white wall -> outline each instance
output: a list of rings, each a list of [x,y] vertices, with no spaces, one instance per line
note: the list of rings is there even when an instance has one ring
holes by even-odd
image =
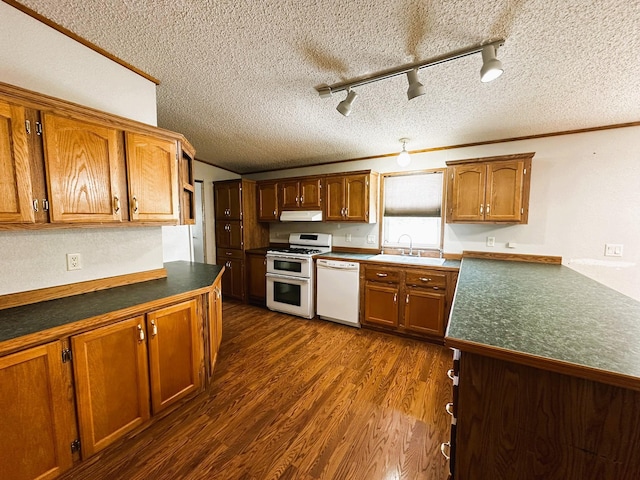
[[[87,48],[4,3],[0,1],[0,81],[154,125],[156,121],[155,84]],[[74,229],[35,231],[12,231],[0,232],[0,257],[3,270],[0,280],[0,295],[154,269],[163,267],[161,227],[140,228]],[[82,253],[83,270],[66,272],[66,253]]]
[[[411,170],[444,167],[447,160],[451,160],[528,152],[536,152],[532,162],[532,174],[529,221],[527,225],[498,226],[494,225],[445,225],[445,252],[454,253],[470,250],[539,254],[563,256],[563,264],[640,301],[640,140],[640,127],[625,128],[455,149],[412,155]],[[370,248],[366,241],[368,234],[378,235],[379,225],[317,224],[271,224],[270,241],[283,242],[290,231],[326,231],[334,234],[334,245]],[[382,173],[399,170],[392,157],[365,161],[351,162],[322,167],[298,169],[251,176],[255,178],[269,178],[364,169],[371,169]],[[623,258],[604,257],[604,243],[624,244]],[[486,236],[494,236],[497,244],[492,248],[486,246]],[[514,250],[506,247],[507,242],[515,242],[517,246]],[[346,242],[344,233],[352,234],[352,242]]]

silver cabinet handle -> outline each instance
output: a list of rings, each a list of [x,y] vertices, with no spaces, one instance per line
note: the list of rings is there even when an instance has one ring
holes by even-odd
[[[453,409],[453,404],[454,403],[450,402],[446,404],[445,409],[445,410],[449,415],[454,416]]]
[[[450,449],[450,442],[445,442],[441,444],[440,448],[442,455],[447,459],[445,460],[450,460],[450,455],[448,455],[445,451],[445,450]]]
[[[345,211],[344,216],[347,217],[348,215],[348,207],[345,207]]]
[[[152,337],[156,336],[158,332],[156,322],[155,324],[155,320],[151,320],[151,337]]]
[[[273,210],[273,216],[276,217],[277,215],[277,211],[275,210]]]
[[[138,212],[138,201],[136,196],[133,196],[132,201],[133,199],[133,212],[136,213]]]
[[[490,214],[490,205],[488,204],[486,204],[486,213],[487,215]]]
[[[138,324],[137,328],[138,330],[138,338],[139,342],[143,342],[145,339],[144,331],[141,324]]]
[[[406,294],[406,298],[405,303],[408,304],[409,304],[409,294]]]
[[[454,371],[453,369],[449,369],[446,374],[449,379],[454,380],[455,374],[454,376]]]
[[[388,274],[386,273],[376,273],[377,278],[378,277],[382,277],[383,278],[388,276]]]
[[[393,299],[394,303],[397,303],[397,293],[394,293],[394,295]]]
[[[481,204],[480,207],[480,214],[483,214],[484,212],[483,204]]]
[[[420,276],[420,280],[423,282],[430,282],[432,279],[431,278],[421,277]]]
[[[226,252],[227,257],[228,256],[232,256],[234,254],[231,252]]]
[[[33,210],[36,212],[40,211],[38,209],[38,199],[34,199],[33,202]]]
[[[300,197],[299,203],[300,201],[300,204],[303,204],[304,200],[302,199],[304,198],[302,194]]]
[[[114,213],[118,213],[120,209],[120,201],[118,196],[116,195],[114,196],[113,205]]]

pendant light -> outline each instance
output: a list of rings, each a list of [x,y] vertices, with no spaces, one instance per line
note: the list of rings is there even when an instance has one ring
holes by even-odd
[[[503,70],[502,63],[496,57],[496,52],[497,48],[492,44],[483,47],[482,52],[483,65],[481,69],[481,82],[486,83],[494,80],[503,74]]]
[[[410,163],[411,160],[409,152],[406,149],[406,143],[410,140],[406,138],[402,138],[401,137],[400,142],[402,142],[402,150],[397,157],[397,164],[401,167],[407,167]]]

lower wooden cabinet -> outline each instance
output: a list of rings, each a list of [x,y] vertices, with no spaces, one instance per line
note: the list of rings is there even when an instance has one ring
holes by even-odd
[[[242,250],[230,249],[225,249],[219,248],[217,251],[217,263],[225,266],[225,270],[222,279],[222,290],[225,297],[245,301],[246,294],[245,283],[245,270],[244,253]]]
[[[219,278],[214,284],[212,289],[208,295],[208,316],[207,331],[209,339],[208,344],[209,350],[207,356],[208,377],[210,378],[213,372],[222,338],[222,298],[221,281]]]
[[[368,265],[365,264],[361,270],[361,289],[364,293],[362,297],[361,322],[365,325],[384,328],[392,331],[442,340],[446,329],[446,321],[452,300],[458,272],[430,270],[412,267]]]
[[[61,360],[62,342],[57,341],[0,358],[0,477],[8,479],[48,479],[55,478],[73,465],[73,458],[71,444],[75,437],[74,413],[72,399],[69,394],[71,378]]]
[[[247,293],[248,301],[254,304],[264,306],[266,303],[266,253],[260,253],[246,252],[247,286]]]
[[[197,314],[197,300],[192,299],[71,337],[73,355],[80,441],[83,457],[87,457],[106,447],[125,434],[148,421],[152,413],[157,414],[184,397],[196,391],[201,385],[202,342],[199,337],[199,324]]]

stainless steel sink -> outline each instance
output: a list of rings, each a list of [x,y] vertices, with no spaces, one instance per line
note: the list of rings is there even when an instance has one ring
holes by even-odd
[[[403,255],[379,254],[370,258],[369,260],[373,261],[395,263],[415,265],[438,266],[442,266],[446,262],[444,258],[423,257]]]

